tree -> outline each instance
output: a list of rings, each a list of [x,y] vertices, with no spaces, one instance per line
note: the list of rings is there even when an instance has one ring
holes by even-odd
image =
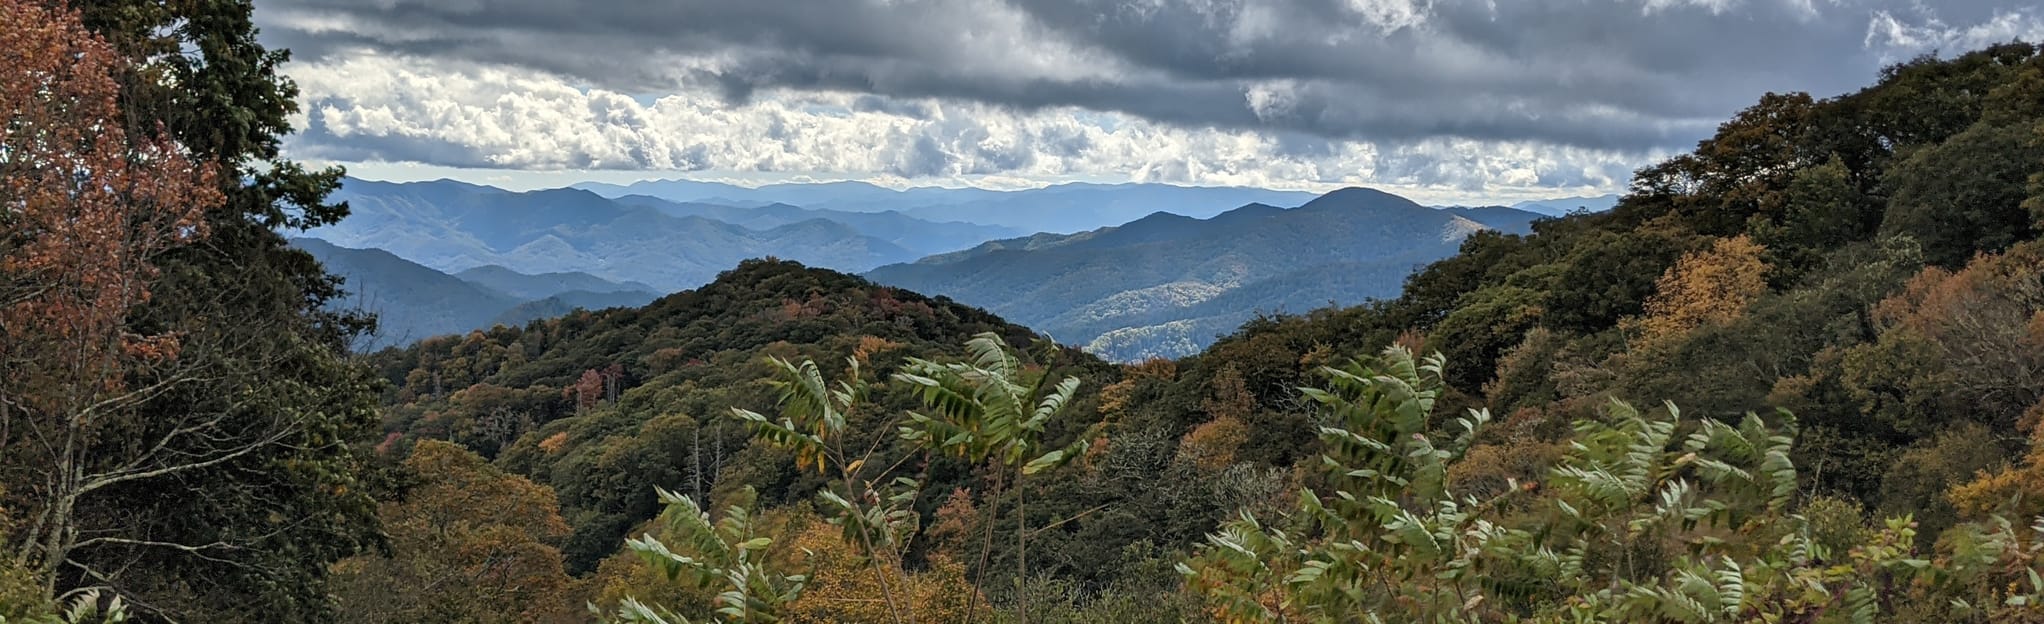
[[[568,594],[574,582],[565,572],[557,544],[569,534],[552,490],[495,468],[475,454],[448,442],[428,440],[417,445],[402,466],[418,482],[396,500],[383,503],[379,514],[390,541],[390,555],[364,554],[336,563],[330,587],[339,604],[341,621],[350,623],[401,622],[568,622],[582,619]]]
[[[1769,262],[1781,274],[1791,278],[1818,263],[1824,251],[1839,248],[1850,242],[1867,238],[1878,225],[1880,205],[1860,193],[1854,182],[1852,172],[1838,156],[1834,155],[1827,163],[1798,170],[1788,183],[1781,214],[1772,218],[1755,217],[1747,228],[1757,243],[1769,250]]]
[[[2030,450],[2019,463],[1989,473],[1983,471],[1970,481],[1953,486],[1948,493],[1949,500],[1961,515],[1976,520],[1988,519],[1997,514],[2020,518],[2044,516],[2044,427],[2034,427],[2030,435]]]
[[[716,522],[693,499],[660,489],[659,496],[667,507],[660,518],[668,541],[676,542],[678,550],[651,533],[627,542],[627,546],[671,582],[685,577],[698,588],[722,590],[716,595],[715,620],[735,624],[780,622],[785,609],[802,595],[808,583],[807,575],[786,573],[787,564],[769,552],[776,540],[759,529],[752,507],[757,495],[747,487]],[[653,624],[688,624],[691,620],[668,606],[650,605],[627,596],[617,608],[615,619],[622,622]]]
[[[1676,214],[1700,233],[1723,236],[1743,230],[1751,217],[1777,218],[1784,209],[1784,191],[1797,170],[1825,155],[1806,153],[1803,139],[1819,106],[1808,93],[1768,94],[1720,126],[1714,137],[1700,142],[1695,150],[1640,172],[1637,186],[1674,195]]]
[[[147,543],[103,541],[73,551],[59,587],[114,586],[136,610],[189,621],[324,621],[334,614],[321,585],[330,564],[376,541],[375,511],[356,446],[376,437],[375,385],[368,370],[348,360],[349,338],[370,325],[364,317],[324,309],[340,287],[308,254],[289,248],[280,230],[327,224],[346,215],[346,206],[325,201],[342,176],[340,169],[312,170],[278,156],[296,106],[296,89],[276,71],[289,55],[258,43],[248,1],[178,2],[112,0],[79,5],[83,24],[132,61],[117,77],[119,100],[132,128],[157,128],[197,160],[218,167],[213,185],[226,201],[203,213],[204,244],[179,246],[156,259],[160,272],[147,301],[129,314],[125,331],[141,337],[179,331],[178,369],[205,373],[154,395],[125,416],[122,434],[93,440],[87,456],[118,466],[169,440],[154,457],[219,458],[226,449],[249,449],[231,459],[183,471],[174,479],[137,479],[105,487],[80,500],[77,517],[93,534]],[[217,423],[202,437],[180,432],[207,421]],[[163,379],[147,376],[131,388]]]
[[[1310,490],[1301,490],[1300,515],[1324,529],[1328,545],[1324,551],[1299,541],[1298,533],[1264,526],[1254,515],[1244,514],[1211,536],[1199,556],[1178,567],[1192,589],[1205,595],[1223,621],[1285,621],[1316,613],[1332,619],[1345,612],[1391,613],[1372,609],[1370,600],[1355,601],[1359,593],[1342,587],[1377,583],[1395,576],[1396,554],[1342,546],[1347,543],[1372,544],[1382,537],[1416,548],[1429,547],[1378,532],[1398,529],[1390,524],[1409,505],[1427,513],[1448,496],[1447,465],[1469,448],[1479,427],[1490,419],[1486,411],[1473,411],[1460,422],[1460,436],[1445,441],[1425,434],[1435,401],[1444,388],[1442,358],[1415,359],[1401,346],[1388,347],[1379,367],[1357,361],[1344,368],[1324,367],[1320,371],[1331,381],[1329,389],[1302,389],[1323,411],[1321,435],[1327,451],[1321,458],[1339,492],[1335,499],[1323,499]],[[1429,556],[1444,555],[1443,547],[1435,543]],[[1383,518],[1384,529],[1362,519]],[[1390,589],[1385,591],[1425,591],[1420,587]],[[1426,531],[1426,527],[1404,522],[1403,527]]]
[[[1559,263],[1559,272],[1540,288],[1544,293],[1542,325],[1552,329],[1589,333],[1612,327],[1624,318],[1642,313],[1644,303],[1657,287],[1659,277],[1687,251],[1696,248],[1691,235],[1657,226],[1623,232],[1600,231],[1584,235]],[[1465,362],[1466,369],[1487,375],[1491,359],[1458,359],[1454,361]],[[1471,347],[1454,341],[1445,341],[1446,345],[1467,353],[1475,350]],[[1519,343],[1515,334],[1499,348],[1508,348]]]
[[[1723,325],[1739,317],[1767,288],[1763,257],[1766,250],[1744,235],[1716,240],[1709,249],[1683,256],[1658,280],[1655,294],[1646,301],[1644,316],[1631,323],[1642,346],[1659,344],[1706,325]]]
[[[563,395],[572,398],[578,412],[588,410],[594,407],[604,400],[605,377],[593,368],[584,371],[578,379],[572,386],[563,389]]]
[[[2033,123],[2002,125],[1977,124],[1939,144],[1909,154],[1889,171],[1885,181],[1894,191],[1881,229],[1884,234],[1913,236],[1922,243],[1928,261],[1943,267],[1959,267],[1978,252],[1998,252],[2037,235],[2036,221],[2023,204],[2028,198],[2030,177],[2044,171],[2044,141],[2039,141]]]
[[[899,568],[898,560],[879,563],[892,569],[876,574],[871,569],[877,560],[862,547],[845,541],[844,531],[819,522],[799,531],[789,545],[802,554],[810,581],[802,595],[786,608],[789,622],[799,624],[851,623],[874,624],[904,621],[911,614],[928,622],[960,622],[966,619],[966,606],[976,601],[968,597],[979,591],[968,583],[963,565],[941,556],[933,557],[928,565],[915,572]]]
[[[1495,363],[1514,347],[1522,343],[1526,334],[1539,325],[1550,309],[1542,305],[1542,292],[1511,285],[1477,290],[1463,297],[1458,308],[1439,324],[1429,339],[1462,361],[1473,363],[1468,370],[1450,374],[1449,381],[1455,386],[1474,390],[1481,387],[1495,371]]]
[[[858,354],[847,360],[846,377],[832,385],[813,361],[794,362],[778,356],[768,358],[781,410],[778,418],[735,407],[731,413],[765,443],[792,455],[797,469],[830,479],[818,494],[830,523],[842,527],[837,541],[852,551],[849,558],[827,553],[804,562],[779,562],[767,551],[776,540],[757,532],[744,505],[733,506],[715,526],[692,499],[663,491],[669,536],[686,546],[675,552],[653,535],[632,542],[632,548],[670,577],[693,576],[698,587],[721,587],[719,618],[729,621],[773,621],[787,616],[789,604],[811,586],[812,575],[788,573],[793,567],[816,566],[840,573],[861,567],[860,580],[833,578],[802,609],[814,615],[820,601],[877,599],[885,610],[855,609],[866,617],[912,622],[928,611],[948,621],[976,616],[979,590],[958,601],[954,586],[962,583],[963,568],[938,555],[937,571],[912,574],[905,567],[910,540],[922,531],[921,515],[915,509],[921,482],[893,474],[917,454],[889,452],[883,436],[859,441],[860,432],[899,423],[898,436],[925,456],[936,451],[985,466],[996,481],[991,501],[1011,492],[1017,497],[1017,580],[1027,578],[1026,548],[1030,534],[1022,488],[1025,478],[1069,461],[1091,440],[1087,435],[1062,448],[1044,450],[1043,436],[1074,398],[1079,380],[1068,376],[1047,391],[1048,374],[1027,372],[997,334],[981,333],[966,344],[971,361],[951,364],[911,358],[895,379],[917,392],[932,414],[909,413],[905,422],[867,417],[869,389]],[[685,617],[685,609],[628,599],[620,602],[619,618],[637,621],[675,621]],[[988,507],[979,568],[983,571],[992,540],[994,506]]]
[[[1904,434],[1921,438],[1957,422],[1974,421],[1999,431],[2012,431],[2027,409],[2044,399],[2044,323],[2037,320],[2044,315],[2044,243],[2028,242],[2000,254],[1980,256],[1957,272],[1934,267],[1921,271],[1898,292],[1875,305],[1869,318],[1879,333],[1873,341],[1844,348],[1836,359],[1838,382],[1860,411]]]
[[[1236,463],[1237,451],[1249,441],[1248,421],[1255,408],[1255,398],[1249,391],[1239,370],[1226,366],[1211,380],[1212,392],[1201,403],[1202,411],[1209,417],[1207,421],[1195,427],[1180,440],[1179,453],[1203,469],[1220,470]]]
[[[1890,332],[1918,337],[1930,343],[1937,360],[1954,371],[1955,392],[1971,398],[1968,402],[1982,420],[2001,427],[2015,424],[2024,410],[2044,400],[2044,242],[2032,241],[1995,255],[1979,257],[1956,273],[1928,268],[1899,293],[1875,307],[1874,319]]]
[[[78,550],[149,543],[145,534],[93,534],[79,515],[86,499],[125,483],[174,477],[232,460],[276,439],[259,439],[252,444],[188,445],[222,431],[223,414],[193,414],[125,444],[127,451],[111,458],[99,455],[103,442],[151,430],[133,419],[141,404],[214,373],[180,356],[187,334],[179,327],[138,334],[132,322],[135,309],[150,298],[159,258],[173,247],[190,244],[206,234],[203,212],[222,203],[214,168],[150,128],[141,128],[118,108],[116,78],[126,64],[107,43],[86,31],[76,13],[22,0],[0,2],[0,20],[12,25],[0,34],[0,54],[15,60],[0,70],[0,109],[9,113],[0,142],[0,221],[7,229],[0,241],[0,454],[5,483],[30,523],[0,552],[31,571],[45,593],[55,596],[62,576],[82,567]],[[203,555],[227,545],[163,544]],[[112,583],[87,567],[88,586]]]

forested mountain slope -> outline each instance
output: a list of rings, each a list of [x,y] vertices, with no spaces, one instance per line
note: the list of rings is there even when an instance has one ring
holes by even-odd
[[[1481,227],[1497,211],[1413,211],[1383,196],[1353,190],[1296,210],[1257,204],[1207,220],[1159,216],[1076,235],[1044,234],[934,258],[931,266],[1100,253],[1117,265],[1043,264],[1139,275],[1165,265],[1214,286],[1247,258],[1176,242],[1231,242],[1296,258],[1259,264],[1299,285],[1260,291],[1155,291],[1161,300],[1265,300],[1362,272],[1299,242],[1351,235],[1381,251],[1456,240],[1455,253],[1410,275],[1398,295],[1356,306],[1255,318],[1196,355],[1116,366],[975,307],[785,260],[734,261],[704,285],[634,308],[582,311],[365,354],[348,349],[364,319],[336,308],[346,285],[278,232],[347,225],[345,208],[326,201],[341,177],[277,158],[295,101],[240,3],[94,3],[76,16],[41,2],[0,0],[14,64],[0,65],[21,104],[8,147],[9,231],[0,258],[0,618],[55,623],[122,606],[143,622],[680,622],[1873,622],[1994,624],[2044,622],[2044,49],[2021,43],[1895,65],[1865,90],[1834,97],[1768,94],[1687,153],[1642,170],[1613,210],[1531,221],[1523,234]],[[563,190],[502,214],[412,188],[361,206],[457,206],[432,222],[364,221],[385,236],[468,235],[445,259],[506,255],[499,242],[552,239],[548,253],[686,219],[598,202],[564,216],[544,213],[595,196]],[[1099,286],[1025,264],[1046,287],[1006,281],[1020,310]],[[843,240],[843,227],[802,220],[783,241]],[[409,272],[400,258],[372,253],[363,265]],[[647,242],[637,259],[691,257]],[[1421,227],[1385,235],[1387,213]],[[1260,232],[1257,224],[1288,219],[1311,226]],[[132,128],[158,128],[167,140],[133,140]],[[1202,238],[1217,221],[1236,237]]]
[[[419,265],[379,249],[355,249],[337,246],[318,239],[296,237],[291,244],[315,256],[328,273],[342,278],[347,296],[334,302],[340,309],[353,310],[377,316],[380,330],[359,347],[367,349],[403,344],[431,336],[467,332],[521,302],[521,298]]]
[[[1612,397],[1647,405],[1673,399],[1687,415],[1738,421],[1745,412],[1789,408],[1804,429],[1795,457],[1809,491],[1861,503],[1872,513],[1914,513],[1927,538],[1959,515],[1945,489],[2018,460],[2043,410],[2044,268],[2038,236],[2044,220],[2044,150],[2036,140],[2044,112],[2037,104],[2044,63],[2031,45],[2011,44],[1947,60],[1924,59],[1890,69],[1874,88],[1822,101],[1799,94],[1770,96],[1724,125],[1695,151],[1640,172],[1630,193],[1610,212],[1537,222],[1530,236],[1475,235],[1459,253],[1412,276],[1400,297],[1373,305],[1258,321],[1194,360],[1243,370],[1259,395],[1310,382],[1296,362],[1377,348],[1396,339],[1446,353],[1455,402],[1488,406],[1514,430],[1558,440],[1569,420],[1594,417]],[[1499,439],[1491,451],[1525,461],[1542,452],[1537,444]]]
[[[918,254],[928,255],[965,249],[986,241],[1013,237],[1028,233],[1016,228],[954,221],[918,219],[895,211],[866,212],[814,209],[782,203],[740,206],[695,202],[676,202],[644,195],[628,195],[614,199],[621,205],[650,207],[673,216],[696,216],[729,223],[756,230],[767,230],[789,224],[818,219],[846,225],[867,236],[883,240]]]
[[[728,490],[727,481],[778,483],[794,477],[782,456],[746,450],[744,428],[723,418],[729,406],[772,403],[771,389],[760,382],[768,356],[817,358],[830,367],[855,350],[879,367],[905,358],[954,354],[971,335],[994,331],[1020,347],[1032,344],[1031,332],[979,310],[784,261],[748,261],[701,288],[673,294],[641,307],[575,313],[528,324],[427,340],[408,348],[378,354],[373,360],[391,383],[384,415],[390,443],[403,447],[420,438],[454,440],[556,490],[574,532],[563,546],[571,571],[587,571],[616,550],[630,528],[652,517],[657,505],[651,487],[693,491]],[[1112,369],[1073,349],[1043,351],[1049,361],[1094,376]],[[797,495],[774,485],[772,497]],[[890,428],[867,431],[867,435],[892,434]]]

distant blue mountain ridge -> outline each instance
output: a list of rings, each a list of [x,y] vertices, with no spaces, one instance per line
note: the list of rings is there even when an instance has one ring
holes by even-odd
[[[1115,361],[1193,354],[1260,313],[1301,313],[1331,305],[1351,305],[1396,294],[1408,274],[1427,263],[1452,255],[1466,237],[1485,230],[1524,234],[1541,214],[1505,207],[1436,209],[1376,189],[1350,188],[1331,192],[1293,209],[1255,203],[1203,219],[1161,212],[1118,226],[1067,235],[1043,234],[985,243],[972,249],[881,267],[865,274],[874,281],[979,306]]]
[[[862,182],[772,184],[753,188],[718,183],[680,180],[660,180],[621,185],[586,183],[573,186],[609,197],[638,195],[678,202],[698,202],[752,207],[782,202],[811,209],[846,212],[897,212],[926,221],[971,223],[1010,228],[1024,232],[1072,233],[1121,224],[1158,211],[1203,218],[1251,203],[1293,207],[1315,198],[1315,193],[1235,187],[1196,187],[1149,183],[1109,184],[1073,183],[1030,189],[1005,191],[973,188],[918,187],[897,190]]]
[[[746,258],[772,256],[868,276],[876,281],[978,305],[1111,358],[1123,360],[1192,353],[1260,312],[1300,312],[1395,294],[1412,269],[1453,253],[1463,238],[1480,231],[1526,232],[1534,219],[1581,209],[1607,209],[1615,198],[1574,198],[1475,208],[1429,208],[1380,190],[1349,188],[1318,196],[1295,192],[1141,184],[1072,184],[1020,191],[930,188],[892,189],[860,182],[742,187],[711,182],[661,181],[516,192],[448,180],[395,183],[348,179],[334,198],[350,202],[353,214],[342,222],[306,232],[300,243],[351,280],[352,304],[385,312],[385,328],[376,345],[567,313],[577,307],[636,305],[659,294],[697,287]]]
[[[518,325],[537,319],[562,315],[577,308],[635,307],[653,301],[658,295],[643,284],[610,282],[585,273],[522,274],[494,265],[473,268],[458,275],[450,275],[399,257],[385,250],[347,248],[314,238],[292,237],[290,244],[315,256],[330,273],[341,278],[346,296],[329,304],[336,309],[370,313],[377,317],[377,331],[359,340],[355,347],[364,351],[402,345],[428,337],[466,332],[499,324]]]
[[[382,249],[435,270],[452,273],[492,264],[525,274],[582,272],[616,282],[640,282],[664,293],[694,287],[745,259],[774,256],[817,266],[855,272],[1020,233],[1008,228],[957,223],[935,223],[895,213],[853,214],[780,206],[751,209],[671,202],[646,196],[612,200],[579,188],[515,192],[451,181],[392,183],[348,179],[333,198],[349,202],[352,215],[338,223],[302,233],[346,247]]]

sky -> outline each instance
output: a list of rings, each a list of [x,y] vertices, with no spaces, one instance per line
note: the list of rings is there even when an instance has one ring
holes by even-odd
[[[884,184],[1020,188],[1067,181],[1140,182],[1314,190],[1366,184],[1438,203],[1471,203],[1621,192],[1634,169],[1690,148],[1729,116],[1771,91],[1838,95],[1872,83],[1883,65],[1930,53],[1954,54],[2004,40],[2044,40],[2044,9],[2037,2],[1886,0],[608,0],[265,0],[255,11],[265,44],[294,50],[286,72],[301,88],[300,133],[287,142],[287,154],[381,180],[452,178],[516,189],[681,177],[742,183],[858,179]]]

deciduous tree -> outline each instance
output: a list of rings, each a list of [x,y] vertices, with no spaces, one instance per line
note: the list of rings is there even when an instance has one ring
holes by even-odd
[[[1767,288],[1763,257],[1766,250],[1746,235],[1717,239],[1709,249],[1685,255],[1664,273],[1657,283],[1656,292],[1645,302],[1645,315],[1630,323],[1639,336],[1638,341],[1644,345],[1658,344],[1703,326],[1725,324],[1739,317]]]
[[[0,111],[7,115],[0,141],[0,338],[0,476],[28,523],[3,550],[15,565],[28,568],[45,593],[57,593],[61,576],[82,571],[89,587],[113,582],[74,556],[80,549],[156,545],[206,556],[231,544],[161,543],[142,533],[100,533],[79,518],[84,501],[122,483],[172,479],[240,457],[278,439],[269,436],[217,445],[226,417],[218,413],[192,414],[171,423],[137,423],[137,410],[148,401],[217,373],[180,356],[186,337],[179,327],[161,327],[145,333],[132,322],[135,309],[150,298],[160,255],[205,236],[204,212],[222,203],[214,168],[151,125],[126,115],[116,103],[126,62],[109,44],[87,31],[75,12],[26,0],[7,0],[0,5],[0,55],[11,59],[0,71]],[[104,456],[105,442],[124,438],[119,455]]]
[[[350,623],[457,622],[569,622],[584,619],[570,592],[575,582],[565,573],[558,544],[570,532],[551,489],[503,472],[473,453],[449,443],[430,440],[419,444],[403,465],[419,482],[397,500],[384,503],[379,514],[390,540],[390,555],[363,554],[337,563],[331,589],[339,601],[341,621]]]

